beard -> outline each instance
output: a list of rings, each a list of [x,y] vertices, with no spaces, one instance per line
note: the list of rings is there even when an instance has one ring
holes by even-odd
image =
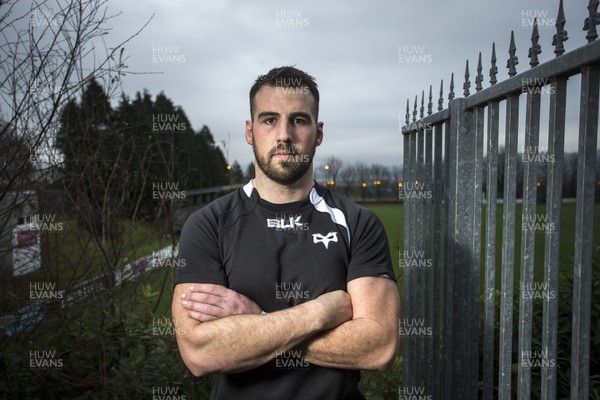
[[[312,147],[308,149],[308,153],[301,153],[297,147],[287,144],[282,144],[277,146],[272,149],[264,156],[260,155],[253,140],[252,146],[256,161],[256,163],[262,172],[271,180],[281,185],[292,185],[302,178],[309,169],[312,163],[316,149],[316,140]],[[291,154],[289,161],[281,161],[273,160],[277,152],[285,152]]]

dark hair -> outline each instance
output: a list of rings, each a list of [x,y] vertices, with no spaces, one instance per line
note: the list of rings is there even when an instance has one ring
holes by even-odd
[[[292,66],[282,66],[284,67],[273,68],[265,75],[259,75],[250,90],[249,96],[250,100],[250,105],[251,119],[253,119],[254,99],[258,91],[262,86],[267,85],[274,87],[292,87],[296,88],[307,87],[314,98],[314,108],[313,110],[316,118],[318,118],[319,104],[319,93],[315,78],[300,70]]]

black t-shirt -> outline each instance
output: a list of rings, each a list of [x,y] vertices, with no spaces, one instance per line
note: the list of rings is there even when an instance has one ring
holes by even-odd
[[[192,214],[183,226],[178,254],[179,260],[185,260],[185,267],[178,268],[175,283],[210,283],[223,285],[248,297],[267,312],[282,310],[338,289],[345,290],[347,282],[360,277],[386,275],[395,280],[386,234],[381,223],[372,212],[315,184],[306,200],[284,204],[273,204],[261,199],[251,182],[242,188],[221,198]],[[365,399],[358,389],[360,371],[320,367],[304,361],[296,351],[278,353],[277,358],[255,369],[235,374],[213,373],[211,400],[245,399],[310,400]]]

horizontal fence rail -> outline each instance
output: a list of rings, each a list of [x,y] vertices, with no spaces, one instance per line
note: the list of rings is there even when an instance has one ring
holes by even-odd
[[[424,92],[412,102],[407,101],[403,140],[404,241],[400,262],[403,275],[403,309],[399,331],[403,338],[403,382],[400,393],[427,393],[434,399],[530,399],[534,392],[543,399],[557,399],[559,261],[560,254],[562,198],[567,100],[567,80],[574,75],[581,79],[579,123],[576,206],[573,271],[573,302],[570,365],[570,399],[589,399],[590,369],[590,324],[592,300],[592,265],[600,77],[600,43],[595,26],[600,23],[599,0],[588,1],[589,16],[584,22],[587,44],[565,53],[564,43],[568,40],[564,7],[560,0],[553,44],[556,58],[540,64],[537,56],[542,52],[536,19],[533,27],[528,55],[530,68],[517,74],[517,48],[511,32],[507,66],[509,78],[499,83],[496,50],[493,44],[488,87],[483,87],[483,63],[479,52],[472,93],[471,72],[467,61],[462,98],[455,98],[454,73],[450,79],[447,108],[444,108],[444,81],[440,85],[437,109],[434,113],[433,87],[429,88],[427,104]],[[543,282],[536,282],[534,273],[536,232],[544,233]],[[537,297],[542,299],[541,329],[534,329],[534,301]],[[501,110],[504,115],[504,150],[499,149]],[[519,129],[525,125],[523,155],[518,155]],[[539,152],[540,135],[547,136],[548,149],[545,155]],[[542,164],[546,173],[546,188],[540,187],[538,174]],[[543,96],[548,96],[549,112],[544,116],[541,105]],[[532,369],[539,367],[538,385],[533,384]],[[519,161],[523,164],[522,187],[517,177]],[[501,227],[497,224],[499,202],[503,205]],[[540,127],[547,117],[548,127],[544,133]],[[525,115],[519,115],[522,100],[525,106]],[[545,200],[545,212],[539,204],[542,196]],[[517,207],[518,197],[522,197],[522,205]],[[500,270],[500,282],[495,281]]]

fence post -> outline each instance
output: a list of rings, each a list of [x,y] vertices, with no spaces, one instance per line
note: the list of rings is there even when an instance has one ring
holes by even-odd
[[[548,140],[549,146],[548,153],[554,159],[548,167],[546,207],[547,219],[554,228],[546,231],[545,240],[544,265],[544,282],[550,293],[558,293],[560,245],[560,230],[561,218],[564,154],[565,121],[567,89],[567,81],[565,77],[554,79],[552,83],[552,93],[550,101],[550,118]],[[557,360],[558,302],[558,296],[544,298],[543,312],[542,349],[553,360]],[[542,381],[541,392],[542,398],[556,399],[556,368],[544,368],[541,372]]]
[[[432,195],[433,199],[434,217],[433,215],[434,223],[433,241],[434,245],[433,256],[433,312],[432,331],[433,335],[432,342],[433,351],[432,374],[432,395],[434,399],[440,399],[441,375],[441,352],[442,324],[441,299],[442,277],[443,266],[442,263],[442,213],[444,193],[443,186],[443,174],[442,143],[443,125],[439,124],[435,126],[434,141],[434,187]]]
[[[573,326],[571,368],[571,399],[589,399],[590,330],[593,235],[596,157],[597,145],[600,68],[597,64],[582,68],[581,91],[581,103],[577,183],[577,195],[573,300]]]
[[[414,309],[414,304],[416,300],[412,276],[410,268],[404,268],[400,265],[403,276],[403,303],[401,321],[399,321],[399,328],[405,325],[410,319],[415,318]],[[404,199],[404,242],[403,247],[404,253],[399,262],[402,262],[406,254],[414,254],[415,245],[414,230],[414,214],[412,200]],[[416,160],[416,134],[411,132],[404,135],[404,163],[403,180],[405,183],[414,179],[414,164]],[[405,336],[401,338],[403,342],[403,364],[414,366],[416,359],[416,350],[413,336]],[[411,368],[403,368],[403,387],[413,387],[416,383],[416,377],[415,370],[412,366]]]
[[[471,253],[475,213],[474,204],[475,170],[475,160],[476,138],[473,121],[473,111],[466,110],[464,98],[453,100],[450,104],[449,158],[449,191],[446,199],[449,204],[449,213],[447,217],[448,253],[446,259],[446,268],[450,268],[447,275],[445,307],[444,362],[445,378],[443,394],[448,399],[472,399],[471,380],[477,380],[478,371],[472,369],[472,346],[478,346],[477,342],[473,343],[471,333],[474,318],[479,318],[473,311],[473,295],[478,297],[479,293],[473,293],[473,258]]]

